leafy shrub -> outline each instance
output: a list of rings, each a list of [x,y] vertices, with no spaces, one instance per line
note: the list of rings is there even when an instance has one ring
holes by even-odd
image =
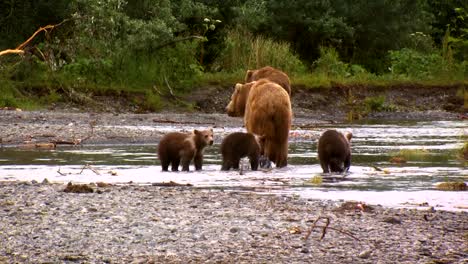
[[[350,75],[348,72],[348,66],[345,62],[340,61],[338,53],[334,48],[330,47],[320,47],[320,58],[314,62],[315,69],[319,74],[323,74],[329,77],[345,77]]]
[[[270,39],[260,36],[255,37],[250,33],[238,29],[227,32],[226,47],[222,55],[214,62],[214,70],[221,70],[229,72],[233,72],[241,70],[254,69],[269,65],[280,69],[290,74],[301,73],[305,72],[305,66],[301,61],[292,51],[289,44],[285,42],[276,42]]]
[[[383,111],[384,109],[385,100],[385,96],[377,96],[375,97],[369,97],[365,98],[364,103],[365,106],[368,111],[375,112]]]
[[[146,92],[145,100],[142,105],[142,106],[144,109],[145,110],[152,111],[156,111],[161,110],[163,106],[160,96],[152,92]]]
[[[390,69],[393,74],[401,75],[405,75],[409,77],[422,79],[426,78],[428,79],[432,79],[443,74],[444,73],[448,72],[448,66],[446,62],[442,56],[436,53],[425,54],[408,48],[404,48],[397,51],[389,51],[390,61],[391,59],[391,65]]]

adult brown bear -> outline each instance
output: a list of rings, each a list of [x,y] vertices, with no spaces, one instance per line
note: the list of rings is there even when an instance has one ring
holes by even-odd
[[[223,139],[222,143],[220,148],[222,156],[222,166],[221,170],[239,169],[240,159],[244,157],[248,157],[251,165],[252,170],[258,170],[259,161],[260,153],[261,155],[260,137],[254,135],[250,133],[236,132],[230,134]]]
[[[262,79],[266,79],[272,82],[274,82],[278,84],[282,87],[287,91],[288,95],[292,95],[291,94],[290,80],[287,74],[280,70],[269,66],[267,66],[262,68],[254,70],[247,70],[245,78],[245,82],[248,83],[254,81],[256,81]]]
[[[226,109],[229,116],[244,116],[244,122],[247,132],[263,136],[263,152],[268,159],[276,164],[276,167],[283,167],[287,166],[288,144],[289,131],[291,127],[292,117],[292,110],[289,96],[285,90],[279,85],[266,79],[261,80],[245,84],[236,84],[236,88]]]
[[[201,170],[203,161],[203,151],[206,146],[213,144],[213,129],[203,130],[204,131],[195,130],[191,133],[188,134],[176,132],[172,132],[165,135],[161,140],[158,146],[158,156],[161,162],[162,170],[164,171],[168,171],[169,164],[171,164],[172,171],[178,171],[179,164],[182,163],[182,171],[189,171],[189,166],[192,159],[194,160],[195,168],[197,170]]]
[[[351,163],[351,150],[350,141],[352,137],[352,133],[346,133],[345,135],[335,130],[328,130],[323,133],[318,142],[318,157],[320,161],[321,166],[324,173],[335,172],[340,172],[338,173],[346,172],[349,170]]]

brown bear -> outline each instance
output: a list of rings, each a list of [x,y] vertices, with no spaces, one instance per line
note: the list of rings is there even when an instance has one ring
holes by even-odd
[[[350,141],[352,137],[352,133],[346,133],[345,135],[335,130],[326,130],[321,136],[318,142],[318,156],[322,168],[324,173],[335,172],[341,173],[349,170],[351,163],[351,150]]]
[[[236,132],[230,134],[223,139],[220,150],[222,155],[222,166],[221,170],[239,169],[239,165],[240,159],[244,157],[248,157],[251,165],[251,170],[257,170],[259,163],[259,158],[261,154],[261,150],[260,146],[259,137],[250,133]]]
[[[179,163],[182,163],[182,171],[189,171],[189,166],[192,159],[194,160],[195,168],[197,170],[201,170],[203,161],[203,153],[205,146],[213,144],[213,129],[203,130],[204,131],[195,130],[191,133],[188,134],[176,132],[166,134],[161,140],[158,147],[158,155],[161,162],[162,170],[164,171],[168,171],[169,164],[171,164],[172,171],[178,171]]]
[[[251,87],[257,82],[254,82],[256,81],[244,84],[238,83],[235,86],[234,92],[231,96],[231,100],[227,106],[226,109],[228,116],[235,117],[244,117],[245,109],[247,101],[250,91]]]
[[[262,68],[254,70],[247,70],[245,78],[245,82],[248,83],[250,82],[259,80],[265,78],[263,79],[268,79],[269,81],[277,83],[287,91],[288,95],[292,95],[291,94],[290,80],[287,74],[278,69],[268,66]]]
[[[262,78],[261,80],[245,84],[237,84],[236,88],[226,109],[229,116],[244,116],[244,122],[247,132],[264,136],[264,142],[263,151],[266,157],[278,167],[287,167],[288,143],[289,131],[291,126],[292,118],[292,110],[289,96],[285,90],[279,85]]]

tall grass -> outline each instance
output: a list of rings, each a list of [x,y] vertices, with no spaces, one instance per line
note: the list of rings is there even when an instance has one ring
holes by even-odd
[[[280,42],[261,36],[255,36],[250,33],[240,29],[233,29],[228,32],[226,42],[226,47],[221,56],[214,62],[214,67],[224,72],[235,72],[242,71],[244,72],[248,69],[256,69],[268,65],[282,70],[291,75],[300,74],[306,72],[306,67],[297,56],[292,51],[289,44],[285,42]]]

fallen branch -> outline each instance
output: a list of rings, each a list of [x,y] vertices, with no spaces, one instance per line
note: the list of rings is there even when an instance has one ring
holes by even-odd
[[[330,218],[328,217],[318,217],[313,223],[312,227],[309,230],[304,239],[305,240],[307,240],[311,234],[312,230],[315,228],[322,228],[322,234],[320,240],[321,240],[325,237],[327,230],[328,229],[333,230],[338,232],[349,236],[353,238],[354,239],[359,241],[360,239],[356,237],[352,234],[351,233],[340,229],[334,228],[329,226],[330,222]],[[326,224],[323,226],[317,225],[317,222],[322,219],[326,220]]]
[[[0,56],[8,54],[24,54],[24,49],[40,32],[45,31],[46,33],[50,33],[49,32],[48,30],[52,30],[56,27],[57,27],[66,22],[70,20],[69,19],[65,19],[65,20],[57,24],[53,25],[49,25],[42,27],[35,31],[33,35],[30,37],[24,42],[14,49],[9,49],[1,51],[0,52]]]
[[[22,54],[20,55],[24,54],[24,51],[23,50],[13,49],[9,49],[1,51],[0,52],[0,56],[8,54]]]
[[[82,170],[77,174],[83,174],[81,173],[85,170],[83,169],[89,169],[95,173],[96,175],[100,175],[100,174],[97,170],[92,167],[90,166],[92,165],[87,164],[83,166]]]
[[[84,165],[79,173],[75,173],[67,172],[69,173],[64,173],[60,171],[60,166],[59,169],[58,168],[57,173],[61,175],[61,176],[72,175],[72,174],[81,175],[85,169],[89,169],[95,173],[95,174],[100,175],[99,171],[98,171],[91,166],[92,165],[87,164],[85,165]]]
[[[59,169],[58,168],[57,173],[61,175],[61,176],[65,176],[69,174],[72,174],[70,173],[62,173],[60,170],[60,166]]]
[[[177,124],[191,124],[208,125],[216,125],[215,123],[209,122],[204,122],[186,121],[179,121],[163,119],[153,119],[152,121],[156,123],[160,123]]]

